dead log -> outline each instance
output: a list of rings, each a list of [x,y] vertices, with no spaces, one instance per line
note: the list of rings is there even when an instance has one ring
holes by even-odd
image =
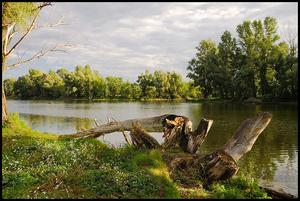
[[[199,124],[197,129],[194,131],[192,131],[192,123],[187,117],[178,115],[170,114],[166,114],[159,116],[154,117],[139,119],[134,119],[122,121],[118,121],[110,122],[100,125],[96,120],[95,122],[97,127],[90,129],[86,130],[82,130],[77,133],[73,134],[61,135],[60,138],[96,138],[102,135],[109,133],[120,131],[120,132],[129,131],[134,145],[139,146],[139,142],[147,143],[146,147],[157,148],[159,144],[154,138],[150,136],[147,132],[162,132],[164,133],[163,137],[165,138],[164,142],[162,146],[165,150],[171,147],[178,146],[184,151],[190,153],[195,153],[201,145],[208,133],[213,121],[211,120],[202,119]],[[129,142],[125,135],[124,137],[128,144]],[[136,128],[133,127],[134,124]]]
[[[250,150],[258,137],[271,121],[272,115],[267,112],[260,112],[255,117],[245,120],[239,127],[225,145],[221,147],[217,150],[205,156],[195,154],[207,136],[208,132],[212,126],[213,120],[202,119],[199,124],[196,130],[192,131],[192,122],[186,117],[178,115],[168,114],[149,118],[110,122],[108,124],[100,125],[95,128],[79,132],[75,134],[61,136],[64,137],[98,137],[105,134],[120,131],[130,131],[130,135],[132,140],[132,144],[139,147],[145,146],[147,148],[162,148],[166,150],[177,146],[186,152],[185,156],[168,157],[166,153],[164,157],[168,163],[171,174],[176,175],[177,173],[204,181],[204,187],[208,187],[213,182],[230,178],[237,173],[238,169],[237,161]],[[146,132],[163,132],[165,140],[161,147],[158,142]]]
[[[267,194],[273,198],[271,199],[297,199],[298,196],[290,194],[290,193],[284,191],[281,187],[277,186],[274,184],[270,183],[260,182],[259,185],[259,187],[265,191],[266,191]]]
[[[132,129],[130,133],[130,134],[133,144],[134,145],[138,147],[144,147],[144,146],[149,149],[159,148],[160,146],[160,145],[155,138],[154,138],[150,135],[142,128],[141,129],[141,125],[137,123],[135,123],[132,125]]]
[[[105,134],[110,133],[121,131],[131,131],[133,122],[134,123],[139,123],[143,129],[147,130],[149,132],[162,132],[163,130],[163,124],[168,116],[173,116],[169,114],[165,114],[165,115],[141,119],[131,119],[123,121],[120,121],[110,122],[106,124],[98,125],[97,127],[83,131],[80,131],[74,134],[71,134],[61,135],[60,138],[96,138]]]
[[[267,112],[260,112],[255,117],[245,120],[236,131],[231,139],[229,139],[227,143],[219,149],[212,153],[205,156],[193,155],[184,156],[180,157],[169,158],[169,163],[170,172],[174,174],[187,175],[192,178],[196,178],[204,182],[204,187],[208,187],[212,182],[221,180],[225,180],[230,178],[237,173],[238,169],[237,161],[246,153],[251,150],[252,147],[257,138],[267,126],[271,119],[272,115]]]

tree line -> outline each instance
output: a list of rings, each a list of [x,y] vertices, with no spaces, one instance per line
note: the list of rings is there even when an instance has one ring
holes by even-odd
[[[290,37],[283,41],[278,33],[277,20],[272,17],[267,17],[263,20],[245,21],[236,27],[237,37],[233,37],[229,31],[225,31],[222,35],[218,44],[211,40],[202,40],[196,48],[197,49],[196,56],[189,61],[187,68],[188,73],[187,75],[192,81],[184,82],[181,76],[174,72],[155,71],[153,74],[148,71],[139,75],[137,81],[133,83],[126,81],[119,77],[101,77],[98,71],[92,71],[89,65],[83,66],[77,66],[72,73],[63,67],[55,72],[44,73],[38,70],[30,69],[28,75],[22,76],[16,80],[12,78],[4,80],[4,88],[7,96],[19,97],[24,99],[33,97],[54,98],[58,98],[115,99],[176,99],[180,98],[187,99],[228,99],[238,101],[242,101],[251,97],[260,98],[266,101],[275,100],[294,100],[298,98],[298,53],[297,44],[295,38]]]
[[[281,40],[280,36],[277,32],[277,22],[275,18],[271,17],[267,17],[263,20],[245,21],[236,27],[237,38],[233,37],[229,31],[225,31],[221,37],[221,41],[217,44],[211,40],[202,40],[196,48],[197,52],[195,57],[189,61],[187,69],[188,73],[187,77],[191,78],[194,82],[196,86],[201,86],[201,91],[204,98],[217,97],[223,99],[244,100],[251,97],[260,98],[264,100],[283,99],[298,99],[298,56],[296,38],[287,38],[286,42]]]
[[[4,80],[4,86],[7,96],[14,97],[18,97],[24,99],[37,97],[42,98],[73,98],[96,99],[132,99],[136,100],[143,99],[197,99],[201,98],[200,86],[194,86],[193,81],[185,82],[180,75],[174,72],[155,71],[153,74],[146,70],[145,72],[138,76],[137,81],[133,83],[128,81],[124,81],[121,77],[114,77],[110,76],[105,78],[100,76],[99,72],[91,69],[89,65],[82,66],[78,65],[72,73],[65,68],[61,68],[56,71],[51,70],[47,73],[34,69],[30,69],[27,75],[21,76],[17,79],[11,78]]]

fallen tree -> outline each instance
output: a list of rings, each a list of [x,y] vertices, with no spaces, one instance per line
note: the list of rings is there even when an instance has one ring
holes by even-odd
[[[60,136],[62,138],[96,138],[105,134],[119,131],[123,133],[127,142],[137,147],[156,148],[162,149],[164,154],[164,158],[168,164],[171,175],[174,174],[188,175],[189,177],[203,181],[204,187],[208,187],[212,182],[222,180],[228,179],[237,173],[238,169],[237,161],[246,153],[250,151],[256,140],[271,121],[272,115],[267,112],[260,112],[254,117],[244,120],[230,139],[221,147],[208,155],[202,156],[196,153],[201,146],[207,136],[210,129],[213,123],[213,120],[202,119],[194,131],[192,129],[192,123],[187,117],[173,114],[167,114],[149,118],[110,122],[102,125],[97,123],[97,127],[79,132],[74,134]],[[163,132],[164,142],[160,145],[148,132]],[[184,154],[171,154],[167,151],[177,147],[183,150]],[[125,131],[130,131],[131,142],[125,135]]]

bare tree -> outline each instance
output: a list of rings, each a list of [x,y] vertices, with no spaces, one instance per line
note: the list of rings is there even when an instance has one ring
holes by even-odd
[[[288,22],[284,28],[280,31],[284,41],[286,41],[288,43],[290,50],[290,54],[294,56],[297,55],[298,55],[298,31],[297,27],[292,25],[291,22]]]

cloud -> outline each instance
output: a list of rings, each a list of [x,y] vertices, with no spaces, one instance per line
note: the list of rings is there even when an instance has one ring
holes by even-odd
[[[29,68],[33,67],[45,71],[52,69],[57,69],[63,66],[72,71],[76,65],[90,64],[92,68],[99,71],[102,76],[120,76],[135,82],[138,75],[148,69],[153,72],[155,70],[163,70],[176,71],[186,77],[187,62],[194,57],[196,52],[195,48],[201,40],[210,38],[218,43],[223,32],[228,29],[235,36],[236,26],[246,20],[263,19],[267,16],[276,17],[279,25],[283,30],[287,24],[294,28],[298,28],[298,3],[211,3],[205,2],[177,3],[92,3],[76,2],[78,3],[57,2],[52,6],[43,10],[39,20],[39,24],[56,23],[62,15],[67,25],[33,31],[18,49],[18,53],[29,56],[43,48],[51,47],[56,44],[63,43],[68,43],[74,46],[68,54],[60,53],[55,53],[15,69],[7,72],[5,77],[16,77],[27,73]],[[16,60],[16,54],[10,58],[10,64]]]

